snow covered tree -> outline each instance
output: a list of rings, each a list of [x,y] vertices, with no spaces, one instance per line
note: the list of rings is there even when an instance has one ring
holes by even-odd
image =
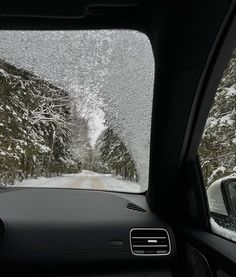
[[[203,175],[207,186],[219,178],[236,173],[236,50],[235,50],[225,70],[221,81],[218,87],[214,102],[209,114],[205,127],[203,136],[199,150],[199,155],[203,171]]]
[[[114,132],[111,128],[107,128],[99,137],[95,147],[97,155],[95,156],[94,165],[95,170],[99,172],[106,173],[110,173],[121,176],[122,178],[133,181],[138,181],[138,177],[136,167],[134,162],[124,143],[122,141]]]
[[[22,69],[19,69],[3,61],[0,61],[0,91],[1,95],[0,114],[0,178],[1,184],[14,183],[15,179],[20,176],[20,178],[27,178],[30,176],[46,176],[50,177],[52,173],[62,174],[62,173],[70,171],[72,166],[74,171],[78,172],[81,167],[80,157],[72,157],[71,149],[73,124],[71,120],[71,99],[66,91],[55,86]]]

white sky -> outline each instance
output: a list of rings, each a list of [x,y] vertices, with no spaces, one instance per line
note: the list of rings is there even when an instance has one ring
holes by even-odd
[[[89,131],[90,142],[92,146],[93,147],[94,147],[97,139],[102,132],[105,128],[104,123],[104,116],[102,111],[99,112],[101,113],[94,113],[89,121],[89,123],[90,133]]]

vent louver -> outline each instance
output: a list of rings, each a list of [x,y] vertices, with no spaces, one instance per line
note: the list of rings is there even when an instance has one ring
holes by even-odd
[[[155,256],[166,255],[170,254],[171,250],[171,247],[169,235],[166,229],[158,228],[135,228],[130,231],[130,241],[131,251],[134,255],[149,256]]]
[[[129,202],[126,207],[129,209],[141,212],[147,212],[144,208],[140,207],[133,203]]]

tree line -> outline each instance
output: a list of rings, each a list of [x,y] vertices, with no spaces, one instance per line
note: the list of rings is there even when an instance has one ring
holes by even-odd
[[[120,138],[114,131],[112,128],[106,128],[102,133],[98,139],[96,143],[94,152],[95,152],[94,156],[93,165],[93,170],[103,173],[111,173],[114,175],[120,176],[124,179],[136,182],[138,182],[138,175],[135,163],[132,157],[124,143]]]
[[[214,101],[207,120],[203,136],[199,150],[199,155],[206,186],[208,186],[213,182],[218,179],[229,175],[236,174],[236,50],[235,50],[225,70],[221,81],[218,87]]]
[[[98,139],[94,149],[92,149],[90,142],[89,133],[88,120],[81,115],[78,108],[78,98],[75,102],[67,91],[58,87],[27,71],[0,60],[0,91],[1,95],[0,114],[0,185],[13,184],[24,179],[42,177],[40,176],[49,177],[66,173],[76,173],[80,172],[82,168],[93,170],[102,173],[110,173],[132,181],[138,181],[138,176],[135,164],[126,146],[112,128],[108,128],[102,133]]]
[[[76,129],[77,125],[71,113],[71,99],[66,91],[55,86],[24,70],[18,68],[3,61],[0,61],[0,91],[1,95],[0,114],[0,180],[1,184],[14,184],[15,180],[36,176],[44,176],[49,177],[54,173],[59,175],[63,173],[79,172],[81,168],[80,156],[76,157],[72,156],[71,145],[71,130]]]

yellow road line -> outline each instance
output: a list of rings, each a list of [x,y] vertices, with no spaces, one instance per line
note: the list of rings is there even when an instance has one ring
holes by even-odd
[[[92,177],[91,175],[90,180],[91,178],[92,187],[93,189],[98,190],[105,190],[105,187],[103,183],[100,178],[101,177],[95,176]]]

